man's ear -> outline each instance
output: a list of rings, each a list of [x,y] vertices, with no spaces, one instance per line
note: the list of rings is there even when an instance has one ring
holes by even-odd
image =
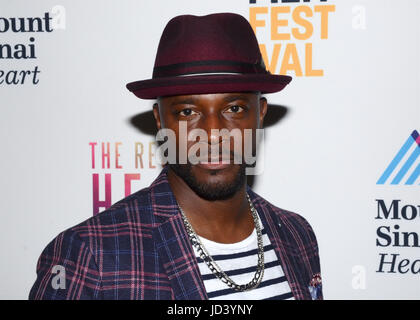
[[[260,101],[260,113],[259,117],[260,121],[259,124],[259,128],[263,128],[263,122],[266,115],[268,109],[268,105],[267,100],[265,97],[261,97],[259,101]]]
[[[159,111],[159,107],[158,103],[155,103],[153,106],[153,112],[156,123],[157,129],[160,130],[161,128],[161,123]]]

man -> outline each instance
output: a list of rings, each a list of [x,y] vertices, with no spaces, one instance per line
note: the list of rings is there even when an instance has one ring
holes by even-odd
[[[152,79],[129,83],[126,87],[141,99],[158,99],[153,109],[158,129],[164,129],[174,133],[177,153],[151,185],[118,202],[100,214],[58,235],[46,248],[39,259],[37,271],[38,277],[30,293],[30,299],[322,299],[320,268],[316,238],[309,224],[299,215],[277,208],[252,191],[246,183],[246,171],[251,168],[245,156],[247,145],[254,152],[257,148],[255,139],[246,145],[245,130],[255,133],[261,129],[267,110],[267,101],[260,94],[281,91],[290,81],[292,77],[270,74],[265,68],[254,33],[247,20],[236,14],[224,13],[199,17],[188,15],[175,17],[166,26],[159,44]],[[240,148],[233,148],[232,136],[215,135],[215,129],[234,131],[243,138]],[[53,285],[57,265],[65,272],[65,283]],[[207,135],[208,141],[198,143],[189,137],[193,133]],[[198,161],[192,161],[191,154],[198,156]]]

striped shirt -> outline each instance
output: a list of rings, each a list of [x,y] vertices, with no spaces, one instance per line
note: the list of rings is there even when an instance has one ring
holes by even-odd
[[[230,288],[212,273],[205,262],[200,258],[196,248],[193,246],[200,270],[208,296],[210,300],[224,299],[229,300],[261,300],[265,299],[284,300],[294,300],[294,298],[280,263],[260,220],[260,224],[262,230],[264,249],[264,258],[265,266],[263,278],[258,287],[249,291],[242,292],[238,292]],[[199,236],[202,243],[214,260],[225,273],[237,284],[246,284],[252,280],[256,270],[258,258],[257,235],[255,227],[252,234],[245,239],[239,242],[230,244],[218,243]]]

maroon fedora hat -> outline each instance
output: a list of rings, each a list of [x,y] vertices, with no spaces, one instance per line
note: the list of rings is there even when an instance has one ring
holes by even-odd
[[[256,38],[251,26],[245,18],[240,15],[231,13],[220,13],[203,16],[183,15],[171,19],[166,26],[161,37],[156,56],[152,79],[132,82],[125,86],[138,97],[144,99],[154,99],[161,96],[169,96],[189,94],[223,93],[236,92],[259,91],[263,93],[272,93],[280,91],[291,81],[292,77],[283,75],[274,75],[266,70]]]

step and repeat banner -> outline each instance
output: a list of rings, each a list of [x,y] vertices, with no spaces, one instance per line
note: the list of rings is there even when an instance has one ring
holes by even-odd
[[[264,171],[253,179],[253,189],[278,207],[299,213],[309,221],[315,231],[319,242],[325,299],[420,299],[420,96],[420,1],[412,0],[297,0],[163,1],[131,0],[119,1],[45,0],[41,1],[1,0],[0,5],[0,120],[1,144],[0,214],[2,231],[0,235],[0,299],[26,299],[34,281],[37,260],[44,247],[60,232],[104,210],[122,198],[149,185],[161,171],[155,139],[156,128],[152,112],[153,100],[139,100],[124,87],[126,83],[151,77],[157,46],[164,27],[172,17],[183,14],[204,15],[219,12],[231,12],[243,15],[251,24],[257,37],[266,67],[274,74],[288,74],[294,79],[282,92],[266,96],[270,105],[266,121]]]

